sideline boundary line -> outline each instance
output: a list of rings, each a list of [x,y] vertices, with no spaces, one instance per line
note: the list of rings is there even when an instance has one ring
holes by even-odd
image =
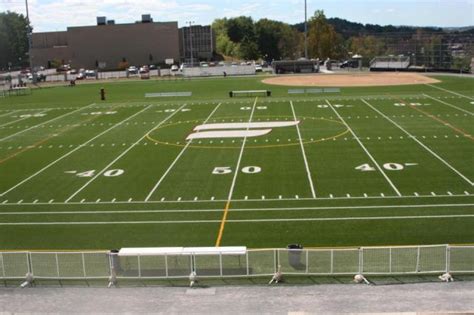
[[[47,165],[35,173],[23,180],[7,190],[0,194],[1,197],[20,186],[31,179],[35,177],[50,167],[87,145],[91,142],[119,126],[138,115],[150,107],[150,106],[146,107],[146,108],[139,111],[123,120],[102,132],[94,136],[94,137],[79,145],[75,148]]]
[[[61,202],[39,202],[35,203],[31,202],[20,202],[6,203],[0,202],[0,206],[42,206],[46,205],[50,206],[53,205],[57,206],[82,205],[97,205],[118,204],[116,205],[125,204],[165,204],[196,203],[220,203],[228,201],[224,199],[215,199],[213,200],[184,200],[176,201],[178,200],[148,201],[149,202],[141,201],[103,201],[97,202],[93,201],[75,202],[67,202],[69,203]],[[430,195],[420,195],[386,196],[382,197],[378,196],[369,196],[333,197],[334,198],[326,197],[318,197],[317,201],[322,201],[359,200],[376,200],[399,199],[421,199],[454,198],[473,197],[474,194]],[[302,197],[298,198],[284,198],[248,199],[233,199],[233,203],[266,202],[301,202],[316,201],[314,198],[309,198]]]
[[[264,208],[260,207],[256,208],[233,208],[232,212],[251,212],[294,211],[308,211],[331,210],[349,210],[372,209],[382,209],[427,208],[456,207],[474,207],[474,203],[470,203],[466,204],[422,204],[418,205],[414,204],[410,205],[378,205],[356,206],[330,206],[308,207],[276,207]],[[0,212],[0,216],[17,215],[62,215],[66,214],[81,215],[110,214],[124,214],[147,213],[196,213],[217,212],[221,212],[222,208],[215,208],[211,209],[166,209],[134,210],[89,210],[83,211],[79,210],[57,211],[31,211],[27,212],[21,211],[11,212]]]
[[[47,124],[56,120],[75,113],[85,109],[89,107],[91,107],[96,104],[94,103],[88,105],[87,106],[81,107],[73,111],[71,111],[44,122],[42,122],[38,124],[13,134],[0,139],[0,142],[9,139],[27,131],[31,130],[45,124]]]
[[[165,172],[154,186],[145,199],[145,202],[149,202],[148,201],[159,186],[166,177],[171,170],[181,157],[190,145],[192,142],[192,138],[183,148]],[[212,116],[217,110],[220,107],[221,103],[219,103],[205,120],[203,123],[205,124]]]
[[[341,116],[328,100],[326,100],[327,103],[339,118],[346,126],[350,131],[354,138],[359,144],[364,151],[376,166],[379,171],[390,185],[394,191],[395,191],[398,196],[402,196],[402,195],[397,188],[386,174],[382,169],[379,164],[366,148],[352,129],[347,123]]]
[[[100,176],[115,163],[120,159],[132,149],[147,136],[148,132],[149,133],[160,126],[175,115],[181,111],[187,104],[185,103],[180,107],[165,118],[157,125],[148,131],[146,133],[130,146],[126,149],[124,151],[105,167],[100,171],[92,178],[88,181],[81,187],[75,192],[66,199],[65,202],[66,203],[68,202],[78,194],[84,189],[91,183]]]
[[[470,218],[474,218],[474,214],[467,214],[463,215],[435,215],[413,216],[395,216],[353,217],[312,218],[284,218],[262,219],[232,219],[226,221],[229,223],[260,223],[283,222],[306,222],[329,221],[350,221],[395,220],[426,219],[447,219]],[[121,225],[125,224],[129,225],[134,224],[139,224],[143,225],[148,224],[189,224],[218,223],[222,220],[166,220],[162,221],[115,221],[109,222],[105,221],[89,222],[74,221],[66,222],[22,222],[0,223],[0,226],[32,226],[37,225],[41,226],[50,225]]]
[[[306,170],[308,181],[309,182],[312,195],[313,198],[316,198],[315,188],[314,187],[307,159],[304,147],[302,140],[302,138],[298,124],[296,124],[296,128],[300,145],[304,162]],[[290,104],[293,116],[295,121],[297,121],[297,120],[294,108],[293,103],[294,102],[290,101]]]
[[[397,127],[426,150],[430,153],[449,168],[472,186],[474,186],[474,183],[464,175],[452,166],[446,161],[419,140],[398,124],[383,113],[374,107],[364,99],[360,99],[373,110]]]

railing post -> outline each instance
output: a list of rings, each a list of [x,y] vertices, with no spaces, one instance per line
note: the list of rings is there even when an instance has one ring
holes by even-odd
[[[450,271],[450,259],[451,261],[450,256],[451,250],[450,245],[446,245],[446,273],[449,273]]]
[[[55,255],[56,265],[57,276],[59,279],[60,275],[59,266],[58,254],[56,251]]]
[[[308,249],[305,250],[306,252],[306,275],[309,271],[309,251]]]
[[[277,269],[277,265],[279,260],[278,257],[279,257],[279,253],[278,249],[274,249],[273,251],[274,265],[274,269],[273,273],[276,273]]]
[[[392,271],[392,247],[390,247],[389,250],[389,272],[391,275]]]
[[[137,257],[138,269],[138,277],[141,278],[141,261],[140,257],[141,257],[138,253]]]
[[[420,246],[418,246],[417,249],[417,255],[416,266],[416,270],[415,270],[417,274],[419,272],[419,268],[420,256]]]
[[[330,260],[330,274],[334,274],[333,273],[334,267],[333,269],[334,263],[334,249],[331,249]]]
[[[223,275],[223,271],[222,256],[222,252],[219,253],[219,257],[220,273],[221,278]]]
[[[168,264],[168,259],[167,259],[168,257],[166,253],[165,256],[165,277],[167,278],[169,277]]]
[[[4,279],[6,276],[4,265],[4,258],[3,253],[0,252],[1,261],[2,273]]]
[[[86,271],[85,259],[85,255],[83,251],[81,254],[82,258],[83,272],[84,278],[87,278]]]
[[[28,271],[32,276],[33,274],[33,265],[32,261],[31,252],[27,252],[26,259],[27,257],[27,261]]]
[[[359,248],[358,253],[359,251],[359,265],[358,272],[359,274],[363,274],[363,269],[364,271],[363,265],[364,261],[363,263],[363,248],[361,248],[363,247]]]
[[[250,273],[248,272],[250,271],[249,268],[249,255],[247,250],[246,253],[246,272],[248,277]]]

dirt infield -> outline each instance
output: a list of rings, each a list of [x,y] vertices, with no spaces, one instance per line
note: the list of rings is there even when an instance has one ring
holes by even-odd
[[[261,82],[273,85],[298,86],[310,86],[333,87],[352,87],[375,86],[383,86],[406,85],[418,84],[437,83],[441,81],[416,73],[405,73],[382,72],[378,73],[366,73],[344,74],[323,74],[307,75],[279,76],[265,79]]]

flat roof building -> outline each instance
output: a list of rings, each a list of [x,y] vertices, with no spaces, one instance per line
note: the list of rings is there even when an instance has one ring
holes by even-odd
[[[57,32],[33,33],[31,54],[35,66],[50,67],[53,62],[68,64],[75,68],[93,69],[97,68],[108,69],[117,69],[126,62],[130,65],[157,64],[164,63],[166,59],[180,60],[178,22],[154,22],[149,15],[143,15],[141,21],[128,24],[117,24],[113,21],[107,21],[104,16],[98,18],[98,25],[90,26],[68,27],[67,31]]]

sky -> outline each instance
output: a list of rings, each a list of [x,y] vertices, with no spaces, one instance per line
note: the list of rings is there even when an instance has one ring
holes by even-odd
[[[64,30],[69,26],[96,25],[96,16],[105,16],[109,19],[113,19],[117,23],[132,23],[141,19],[141,14],[151,14],[155,21],[178,21],[179,26],[185,26],[188,21],[203,25],[211,24],[214,19],[223,17],[250,16],[256,20],[265,18],[282,21],[292,24],[304,21],[304,0],[275,0],[269,1],[253,0],[102,0],[28,0],[30,17],[35,32],[59,31]],[[468,26],[474,25],[474,0],[307,0],[308,12],[308,17],[312,16],[315,10],[323,9],[327,17],[337,17],[365,24],[425,26],[451,27]],[[11,11],[25,14],[25,0],[0,0],[0,12]]]

